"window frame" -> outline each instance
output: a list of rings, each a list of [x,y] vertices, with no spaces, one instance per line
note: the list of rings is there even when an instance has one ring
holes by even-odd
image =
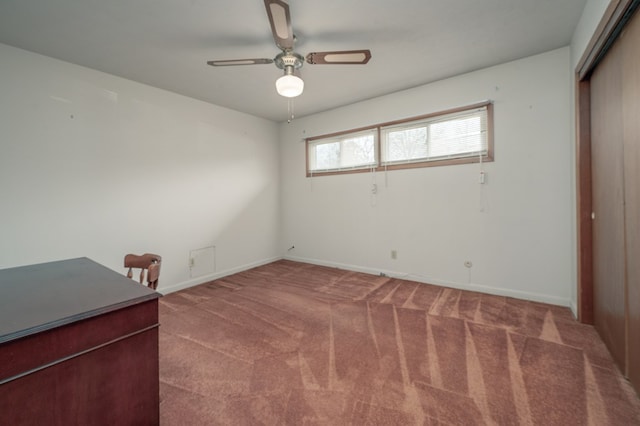
[[[478,103],[422,115],[362,127],[328,134],[310,137],[305,139],[305,160],[306,176],[311,177],[379,171],[400,170],[407,169],[487,162],[491,162],[495,159],[493,129],[493,101],[484,101]],[[487,152],[483,155],[474,155],[455,158],[427,159],[426,160],[391,162],[386,163],[382,162],[382,147],[381,134],[383,128],[430,120],[452,114],[468,112],[481,108],[486,108],[486,120]],[[375,165],[346,169],[310,170],[310,147],[317,145],[317,141],[323,139],[334,139],[371,130],[375,132]]]
[[[373,163],[351,166],[343,166],[336,168],[315,170],[312,172],[322,174],[332,172],[369,171],[373,167],[377,167],[379,162],[379,150],[380,146],[379,141],[379,132],[375,126],[365,128],[357,129],[345,132],[340,132],[335,134],[327,135],[311,140],[313,138],[306,139],[307,170],[309,168],[309,164],[311,160],[310,148],[317,145],[316,140],[327,140],[326,144],[336,143],[336,142],[340,143],[342,150],[342,145],[348,140],[367,135],[373,135]],[[347,136],[343,138],[339,136]]]

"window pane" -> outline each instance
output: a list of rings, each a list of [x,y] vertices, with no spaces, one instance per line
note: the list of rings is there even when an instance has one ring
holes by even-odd
[[[427,157],[427,127],[417,127],[413,128],[400,130],[391,130],[386,133],[386,149],[384,161],[397,161],[417,159]]]
[[[342,141],[341,158],[341,167],[354,167],[373,164],[375,163],[374,138],[373,135],[366,135],[364,136],[346,139]]]
[[[338,168],[340,165],[340,142],[335,142],[333,143],[328,143],[315,145],[315,165],[312,165],[312,169],[316,170],[319,169],[323,169]]]
[[[483,148],[481,120],[479,116],[475,116],[433,123],[430,127],[431,133],[430,150],[429,157],[453,156],[459,154],[467,154],[481,151]]]
[[[350,134],[346,134],[340,138],[334,137],[316,141],[309,144],[309,171],[327,171],[358,168],[365,168],[377,164],[376,151],[376,143],[375,132],[370,129],[365,132],[359,132]]]
[[[382,129],[382,164],[399,163],[416,163],[437,160],[468,157],[482,153],[487,154],[487,140],[486,125],[487,107],[438,116],[419,121],[407,122]]]
[[[391,122],[344,132],[340,132],[306,139],[307,155],[307,175],[361,172],[369,170],[387,170],[469,163],[481,161],[493,161],[493,142],[489,120],[493,120],[493,109],[490,101],[478,104]]]
[[[480,135],[469,135],[452,140],[443,138],[444,139],[434,139],[430,145],[430,157],[443,157],[462,156],[466,154],[475,154],[479,153],[482,143]]]

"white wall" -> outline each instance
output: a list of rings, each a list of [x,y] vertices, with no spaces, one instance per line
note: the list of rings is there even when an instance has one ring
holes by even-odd
[[[571,69],[574,71],[596,29],[602,18],[611,0],[587,0],[580,19],[572,37],[571,48]]]
[[[568,47],[300,119],[281,126],[282,199],[282,248],[296,247],[286,253],[288,258],[376,273],[382,272],[415,280],[566,305],[571,304],[574,275],[572,260],[575,256],[573,207],[570,135],[572,123],[570,115],[570,51]],[[433,112],[486,100],[494,100],[495,124],[495,162],[485,164],[487,184],[478,184],[480,166],[476,164],[373,173],[305,178],[304,138]],[[378,185],[378,195],[372,196],[371,187],[374,182]],[[392,248],[398,251],[398,260],[389,258]],[[463,266],[467,259],[474,263],[470,270]]]
[[[159,290],[169,291],[280,257],[279,236],[279,184],[278,129],[275,123],[4,45],[0,45],[0,268],[85,256],[123,273],[123,254],[153,252],[164,256]],[[190,250],[216,245],[216,270],[212,276],[192,277],[188,262]]]
[[[123,253],[153,251],[164,255],[161,290],[169,291],[275,259],[284,253],[290,258],[372,272],[384,272],[417,280],[576,306],[573,133],[573,70],[607,6],[607,0],[588,0],[570,47],[308,117],[281,125],[0,44],[0,268],[86,255],[120,272]],[[485,165],[489,182],[481,188],[477,183],[479,165],[469,165],[305,179],[302,138],[446,109],[486,99],[495,101],[496,162]],[[211,276],[191,278],[188,266],[189,250],[216,245],[216,273]],[[380,192],[372,198],[369,187],[376,182]],[[398,250],[399,259],[390,260],[390,249]],[[475,263],[470,271],[463,267],[464,259]]]

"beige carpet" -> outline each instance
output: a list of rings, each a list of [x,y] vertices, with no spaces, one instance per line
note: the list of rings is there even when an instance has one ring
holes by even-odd
[[[160,300],[160,344],[161,422],[165,425],[367,425],[640,425],[640,403],[635,393],[613,365],[610,355],[592,327],[577,323],[566,308],[287,261],[280,261],[166,296]]]

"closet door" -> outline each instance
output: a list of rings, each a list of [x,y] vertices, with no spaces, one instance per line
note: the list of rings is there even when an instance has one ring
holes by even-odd
[[[595,69],[590,79],[591,95],[592,200],[594,215],[592,223],[593,241],[594,317],[596,328],[623,372],[627,375],[636,389],[640,393],[640,56],[638,48],[640,44],[640,14],[637,10],[602,61]]]
[[[592,175],[593,237],[594,322],[597,330],[622,370],[626,364],[625,293],[625,266],[624,169],[622,118],[622,92],[621,75],[623,54],[617,42],[596,69],[591,78],[591,123]]]
[[[624,175],[625,187],[625,224],[626,258],[627,306],[627,324],[628,328],[627,337],[628,350],[627,359],[627,373],[636,390],[640,392],[640,46],[640,12],[636,12],[630,23],[626,26],[620,41],[624,54],[622,70],[622,80],[623,92],[622,96],[623,122]]]

